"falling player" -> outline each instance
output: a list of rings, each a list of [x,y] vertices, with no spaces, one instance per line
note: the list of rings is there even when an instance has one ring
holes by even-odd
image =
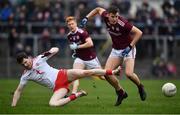
[[[20,82],[15,92],[14,93],[12,103],[11,105],[12,107],[16,106],[19,99],[24,88],[28,81],[33,81],[39,84],[49,88],[53,90],[53,94],[49,102],[50,107],[51,106],[61,106],[66,104],[74,100],[79,97],[87,95],[87,93],[83,90],[70,95],[71,96],[65,97],[64,97],[68,92],[69,91],[68,86],[71,82],[77,79],[83,78],[87,76],[100,75],[98,76],[105,75],[109,75],[116,74],[120,71],[116,69],[116,70],[111,71],[113,70],[93,69],[89,70],[75,69],[61,69],[59,70],[52,67],[48,65],[46,61],[51,57],[56,54],[59,50],[58,48],[54,47],[48,51],[42,54],[41,54],[34,58],[28,57],[26,54],[22,52],[17,55],[17,62],[23,66],[25,68],[24,72],[21,77]]]

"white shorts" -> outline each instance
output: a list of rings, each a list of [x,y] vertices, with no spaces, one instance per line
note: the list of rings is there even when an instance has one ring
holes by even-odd
[[[116,57],[120,58],[118,57],[123,58],[122,53],[124,49],[120,50],[117,50],[113,48],[111,52],[109,57]],[[124,58],[130,58],[135,59],[136,53],[136,48],[134,48],[136,47],[132,48],[130,52],[128,53],[127,57]]]
[[[74,62],[75,63],[79,63],[84,64],[87,69],[100,68],[101,68],[101,65],[97,57],[93,59],[88,61],[85,61],[79,58],[76,58]]]

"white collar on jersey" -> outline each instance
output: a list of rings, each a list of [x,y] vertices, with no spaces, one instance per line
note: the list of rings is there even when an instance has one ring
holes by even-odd
[[[70,31],[72,32],[69,33],[74,34],[78,31],[79,28],[77,26],[75,32]]]

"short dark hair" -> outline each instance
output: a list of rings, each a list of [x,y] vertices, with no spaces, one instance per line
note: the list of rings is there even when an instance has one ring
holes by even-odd
[[[28,58],[27,54],[24,52],[20,52],[16,55],[16,59],[19,64],[21,64],[22,63],[24,58]]]
[[[111,6],[107,9],[108,13],[117,14],[115,13],[119,12],[119,8],[115,6]]]

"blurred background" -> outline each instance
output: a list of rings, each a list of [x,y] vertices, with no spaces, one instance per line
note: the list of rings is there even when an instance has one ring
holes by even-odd
[[[135,70],[141,77],[145,79],[158,78],[162,79],[167,78],[178,79],[180,72],[180,22],[180,0],[0,0],[0,72],[0,78],[19,78],[23,69],[16,62],[15,57],[17,52],[24,51],[30,55],[35,56],[44,51],[50,49],[50,47],[56,46],[60,48],[60,52],[49,61],[52,66],[58,68],[72,68],[73,59],[71,57],[72,53],[67,42],[66,35],[68,30],[65,24],[65,17],[70,15],[74,16],[78,19],[78,23],[88,13],[97,6],[107,8],[112,5],[116,5],[120,10],[120,15],[123,16],[143,31],[142,39],[136,44],[137,50]],[[87,29],[93,41],[100,61],[103,67],[111,50],[111,41],[107,32],[104,24],[101,20],[101,16],[97,16],[88,23]]]

